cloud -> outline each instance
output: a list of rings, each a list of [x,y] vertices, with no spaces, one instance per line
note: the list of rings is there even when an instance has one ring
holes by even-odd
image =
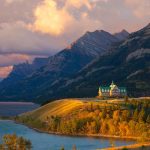
[[[82,7],[83,6],[87,7],[90,11],[93,7],[92,2],[95,2],[93,1],[90,2],[89,0],[66,0],[65,8],[66,6],[66,8],[71,6],[77,8],[78,9]]]
[[[34,57],[38,56],[48,56],[54,54],[60,50],[61,50],[84,34],[84,32],[88,31],[92,31],[100,29],[103,29],[110,32],[117,32],[124,28],[130,32],[135,31],[145,26],[149,21],[150,12],[148,11],[150,6],[149,7],[150,0],[1,0],[0,11],[1,9],[0,18],[0,66],[8,66],[25,61],[26,59],[33,60]]]
[[[134,15],[139,18],[149,17],[150,20],[150,10],[149,12],[150,4],[150,0],[125,0],[125,2],[127,5],[128,6],[132,9]]]
[[[32,56],[23,54],[0,54],[0,67],[6,67],[12,65],[12,64],[16,64],[21,63],[27,61],[31,62],[36,56]]]
[[[44,0],[44,2],[40,3],[37,7],[34,12],[35,17],[35,21],[33,25],[31,25],[31,27],[33,30],[34,31],[39,31],[43,33],[48,33],[52,35],[59,35],[63,33],[70,22],[72,22],[73,18],[72,17],[66,10],[62,8],[63,9],[59,9],[58,10],[56,1],[52,0]]]
[[[10,4],[14,2],[22,2],[24,0],[5,0],[6,2],[6,3]]]
[[[86,10],[90,10],[94,7],[93,3],[88,0],[66,0],[63,4],[62,2],[62,6],[59,6],[58,0],[44,0],[43,2],[39,3],[39,4],[34,11],[35,20],[33,24],[30,24],[29,28],[33,31],[37,31],[45,34],[46,33],[54,36],[58,36],[61,35],[69,29],[67,28],[73,28],[75,24],[83,22],[81,19],[83,19],[82,16],[82,10],[78,10],[82,7],[84,7],[88,9]],[[78,15],[77,16],[73,15],[73,11],[77,11]]]
[[[4,78],[8,76],[8,74],[12,71],[13,67],[14,66],[9,66],[7,67],[0,67],[0,78]]]
[[[44,36],[40,34],[31,32],[28,28],[28,24],[24,22],[20,21],[17,22],[9,23],[1,23],[0,26],[0,54],[9,53],[18,53],[22,54],[41,55],[50,55],[54,53],[57,48],[57,50],[61,48],[62,48],[63,43],[64,41],[57,38],[58,41],[59,39],[60,45],[54,45],[56,38],[55,38],[48,36]],[[64,45],[66,44],[65,42]]]

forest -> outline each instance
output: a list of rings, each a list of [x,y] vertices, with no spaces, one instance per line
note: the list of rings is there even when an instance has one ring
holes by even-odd
[[[45,121],[38,119],[32,117],[34,116],[30,115],[27,115],[15,118],[16,121],[23,123],[31,127],[37,128],[37,129],[51,133],[54,133],[70,135],[92,135],[111,136],[115,136],[133,138],[140,138],[140,140],[149,140],[150,136],[150,100],[146,99],[140,100],[128,100],[128,99],[122,102],[110,103],[107,101],[103,102],[105,103],[93,102],[85,102],[85,104],[81,107],[79,107],[75,109],[71,112],[66,115],[59,116],[49,115],[43,120]]]
[[[32,142],[31,144],[30,140],[28,140],[23,137],[19,137],[15,134],[6,134],[8,135],[4,135],[2,138],[2,140],[0,138],[0,140],[3,143],[0,143],[0,150],[31,150],[32,148]]]

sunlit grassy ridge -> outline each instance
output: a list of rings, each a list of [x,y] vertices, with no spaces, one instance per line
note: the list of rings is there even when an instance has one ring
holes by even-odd
[[[111,99],[105,100],[94,98],[90,98],[92,99],[86,98],[88,99],[67,99],[55,101],[43,106],[40,108],[31,112],[26,113],[14,119],[19,122],[23,123],[33,128],[39,129],[46,132],[63,134],[74,135],[96,135],[113,137],[115,136],[128,138],[141,139],[145,141],[150,139],[150,99],[143,98],[141,99]]]
[[[95,105],[99,105],[100,107],[104,107],[111,106],[114,100],[112,102],[110,99],[109,103],[106,103],[106,101],[95,101],[98,99],[94,98],[91,98],[93,99],[65,99],[59,100],[49,103],[48,104],[41,107],[31,112],[29,112],[22,115],[25,116],[31,116],[36,119],[41,119],[39,120],[46,121],[44,120],[48,117],[46,116],[66,116],[73,112],[73,111],[77,111],[82,108],[86,106],[87,105],[91,105],[91,104]]]
[[[78,108],[79,108],[85,104],[82,101],[78,100],[64,99],[66,100],[59,100],[54,102],[48,103],[50,104],[45,105],[34,111],[24,114],[24,115],[31,116],[37,119],[44,120],[45,120],[46,117],[51,115],[52,117],[52,115],[55,116],[63,116],[68,114],[74,110]]]

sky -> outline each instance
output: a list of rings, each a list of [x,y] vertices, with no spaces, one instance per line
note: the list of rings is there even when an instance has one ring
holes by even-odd
[[[17,64],[29,60],[30,62],[36,57],[47,57],[54,54],[68,46],[68,45],[81,36],[87,31],[101,30],[102,29],[112,33],[118,32],[125,28],[128,32],[133,32],[145,26],[149,23],[150,19],[150,11],[148,11],[150,7],[150,0],[1,0],[0,11],[0,78],[6,77],[12,69],[14,64]]]

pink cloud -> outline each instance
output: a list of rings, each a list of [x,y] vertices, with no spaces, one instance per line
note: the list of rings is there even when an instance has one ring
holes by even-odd
[[[14,66],[9,66],[7,67],[0,67],[0,78],[4,78],[8,76],[8,74],[12,71],[13,67]]]
[[[36,58],[36,56],[21,54],[0,54],[0,67],[4,67],[9,66],[13,64],[16,64],[21,63],[27,61],[31,62],[34,58],[35,56]]]
[[[150,10],[149,12],[150,6],[150,0],[125,0],[125,2],[127,5],[128,6],[132,9],[134,15],[139,18],[143,18],[148,16],[149,18],[150,16]]]

